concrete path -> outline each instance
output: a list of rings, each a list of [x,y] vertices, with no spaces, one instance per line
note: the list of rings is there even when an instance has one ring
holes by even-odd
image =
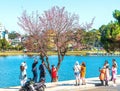
[[[86,83],[88,84],[85,85],[75,86],[75,80],[64,81],[52,83],[46,83],[46,87],[45,91],[97,91],[95,90],[100,91],[120,91],[120,76],[117,76],[117,85],[115,88],[112,84],[114,83],[111,81],[109,82],[109,86],[107,87],[103,86],[99,86],[100,82],[98,77],[94,78],[90,78],[86,79]],[[0,91],[19,91],[19,87],[20,89],[19,85],[18,87],[3,88],[0,89]]]
[[[99,87],[93,88],[95,89],[82,90],[77,90],[80,91],[120,91],[120,85],[115,86],[117,87],[112,86],[104,87],[106,86]]]

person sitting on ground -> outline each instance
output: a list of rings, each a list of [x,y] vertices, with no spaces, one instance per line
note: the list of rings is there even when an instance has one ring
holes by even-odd
[[[76,80],[75,79],[76,83],[76,87],[78,85],[80,85],[80,69],[79,62],[77,60],[76,62],[73,69],[74,69],[74,73]]]

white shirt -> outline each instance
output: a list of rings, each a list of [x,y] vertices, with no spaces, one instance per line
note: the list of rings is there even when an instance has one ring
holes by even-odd
[[[79,65],[75,65],[74,68],[74,72],[80,72],[80,66]]]

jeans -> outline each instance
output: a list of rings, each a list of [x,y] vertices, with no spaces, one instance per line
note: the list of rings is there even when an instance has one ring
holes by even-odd
[[[37,81],[38,75],[36,71],[33,71],[33,80],[36,84]]]

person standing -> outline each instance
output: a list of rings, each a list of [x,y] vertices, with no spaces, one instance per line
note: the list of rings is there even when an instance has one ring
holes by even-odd
[[[108,60],[105,60],[104,66],[106,69],[107,65],[109,68],[109,65]]]
[[[115,59],[112,59],[112,69],[114,64],[117,70],[118,66],[117,63]],[[113,73],[111,71],[112,76],[111,74],[111,78],[110,81],[114,80],[113,79]]]
[[[50,82],[57,82],[57,70],[55,66],[56,65],[52,65],[51,73],[52,81]]]
[[[25,61],[24,60],[25,70],[27,70],[27,65]]]
[[[105,74],[106,70],[105,65],[101,70],[99,67],[100,74],[99,78],[101,82],[102,87],[104,84],[105,78]]]
[[[35,59],[32,65],[33,78],[33,80],[36,84],[38,76],[37,70],[37,67],[38,61],[36,60]]]
[[[78,85],[80,85],[80,66],[78,61],[76,61],[76,62],[73,69],[74,69],[74,73],[76,80],[75,79],[76,83],[76,87]]]
[[[81,71],[80,76],[82,80],[82,85],[86,85],[85,77],[86,75],[86,66],[84,62],[82,62],[81,67]]]
[[[110,75],[109,66],[106,66],[105,71],[105,86],[108,86],[109,77]]]
[[[113,86],[116,86],[116,79],[117,71],[117,67],[115,63],[112,67],[112,74]]]
[[[27,76],[24,63],[21,63],[20,68],[20,73],[19,77],[21,85],[21,86],[25,86],[23,85],[25,84],[27,80]]]
[[[23,67],[24,66],[26,73],[27,75],[27,64],[24,60],[24,62],[22,62]]]
[[[45,73],[46,75],[45,68],[45,64],[43,60],[39,67],[40,73],[40,77],[39,81],[40,83],[42,79],[43,80],[45,81]]]
[[[117,63],[115,59],[112,59],[112,65],[116,65],[116,68],[118,68],[118,67]]]

